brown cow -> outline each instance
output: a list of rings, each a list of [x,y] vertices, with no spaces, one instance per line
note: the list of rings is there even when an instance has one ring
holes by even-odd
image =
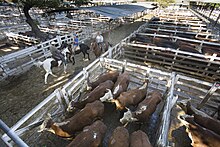
[[[108,147],[129,147],[129,133],[127,129],[123,127],[120,126],[118,127],[114,130],[112,135],[109,141],[109,143]]]
[[[217,120],[211,117],[204,116],[199,114],[194,114],[194,121],[201,126],[206,128],[214,132],[219,135],[220,135],[220,121]]]
[[[79,109],[81,109],[88,103],[90,103],[96,100],[99,100],[100,97],[104,96],[104,95],[106,91],[106,89],[112,89],[114,85],[114,83],[112,81],[108,80],[100,84],[93,90],[85,95],[84,96],[84,100],[75,102],[73,101],[70,102],[68,107],[67,110],[69,112],[74,112]]]
[[[108,102],[112,102],[116,104],[117,109],[122,110],[126,107],[127,107],[131,105],[136,105],[143,100],[143,99],[146,95],[147,91],[147,88],[148,82],[145,82],[143,86],[139,88],[133,89],[126,92],[121,93],[119,97],[117,99],[113,99],[113,96],[108,96],[112,94],[111,93],[111,91],[107,92],[110,93],[110,94],[107,94],[103,97],[99,99],[103,102],[105,101]]]
[[[51,132],[61,137],[72,137],[75,132],[77,131],[81,131],[83,128],[84,127],[91,124],[94,120],[103,116],[104,110],[104,105],[102,102],[98,101],[94,101],[93,103],[88,103],[82,110],[77,113],[72,117],[60,123],[57,123],[53,122],[51,118],[48,119],[44,121],[45,122],[41,125],[41,129],[40,131],[46,130]]]
[[[110,80],[114,82],[116,82],[117,79],[119,75],[119,72],[117,71],[110,71],[108,72],[103,74],[99,76],[97,80],[93,82],[89,82],[88,80],[88,85],[93,89],[97,87],[99,84],[104,82],[108,80]]]
[[[117,98],[121,93],[126,91],[129,84],[130,79],[129,77],[129,73],[127,72],[123,72],[125,73],[120,74],[117,79],[116,83],[114,84],[113,91],[113,98]]]
[[[81,133],[77,135],[74,139],[67,147],[99,147],[101,143],[107,128],[105,124],[101,121],[99,120],[90,125],[91,126],[86,126]]]
[[[183,123],[187,128],[187,133],[188,131],[189,136],[192,141],[191,145],[194,147],[216,147],[220,146],[220,136],[212,131],[208,129],[204,128],[195,122],[193,117],[188,115],[185,115],[180,117]]]
[[[123,124],[134,121],[139,121],[143,122],[147,121],[150,117],[155,111],[157,107],[157,105],[161,102],[162,98],[162,94],[158,91],[154,91],[148,95],[143,101],[139,103],[137,109],[136,108],[135,112],[131,112],[128,108],[128,111],[124,113],[123,119],[122,117],[120,120],[120,122]]]
[[[191,105],[189,101],[187,102],[185,108],[184,105],[184,101],[181,102],[183,103],[179,102],[179,105],[181,105],[181,107],[184,107],[185,111],[188,115],[194,115],[194,121],[201,126],[206,128],[218,134],[219,136],[220,134],[220,121],[217,120],[211,117],[205,113],[197,109]]]
[[[130,147],[152,147],[152,146],[147,135],[147,134],[140,130],[133,132],[130,137]]]
[[[113,94],[112,92],[109,88],[108,91],[102,98],[100,98],[101,101],[105,101],[105,99],[114,99],[118,97],[122,92],[126,91],[129,83],[130,77],[129,79],[129,74],[127,72],[123,72],[125,73],[119,75],[115,84],[114,85],[113,90]]]

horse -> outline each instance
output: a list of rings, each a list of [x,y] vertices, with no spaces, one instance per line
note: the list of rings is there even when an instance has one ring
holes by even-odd
[[[108,42],[103,42],[100,46],[94,39],[91,43],[90,47],[95,55],[97,59],[100,55],[101,57],[101,55],[103,51],[106,52],[108,50],[109,46],[113,46]]]
[[[85,61],[87,60],[88,59],[89,61],[90,59],[89,55],[88,50],[90,50],[89,46],[85,45],[87,44],[82,43],[76,48],[77,49],[73,51],[70,44],[69,43],[68,47],[64,48],[65,49],[61,52],[65,55],[65,59],[68,60],[73,63],[74,66],[75,62],[74,55],[79,54],[82,52],[84,56],[83,59]],[[87,53],[87,59],[85,56]]]
[[[62,60],[57,60],[51,57],[46,59],[42,62],[43,61],[40,61],[34,62],[34,65],[40,68],[42,65],[45,71],[46,71],[45,75],[45,79],[44,80],[45,84],[47,84],[47,79],[49,75],[49,74],[53,76],[53,77],[57,77],[56,75],[52,73],[52,68],[57,67],[58,67],[62,64]],[[67,66],[64,62],[64,73],[66,73]]]

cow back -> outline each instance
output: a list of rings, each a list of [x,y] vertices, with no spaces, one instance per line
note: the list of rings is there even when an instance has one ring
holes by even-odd
[[[91,126],[86,126],[81,133],[77,135],[74,139],[67,147],[99,147],[101,143],[107,128],[105,124],[99,120],[90,125]]]
[[[119,97],[117,99],[119,102],[123,107],[127,107],[131,105],[137,105],[139,103],[145,98],[147,91],[146,89],[133,89],[131,90],[130,90],[126,92],[121,93]]]
[[[130,137],[130,147],[152,147],[152,146],[148,138],[147,134],[140,130],[133,132]]]
[[[194,114],[194,118],[195,122],[203,127],[204,127],[214,132],[219,135],[220,135],[220,121],[217,120],[210,117],[203,116],[199,114]]]
[[[162,98],[162,94],[158,91],[153,91],[151,94],[146,97],[143,101],[139,103],[137,108],[136,111],[142,110],[141,109],[143,106],[147,108],[141,113],[135,114],[135,118],[136,118],[140,121],[145,121],[149,120],[149,117],[154,113],[156,109],[158,104],[161,102]]]
[[[116,98],[123,92],[126,91],[129,84],[129,79],[130,81],[129,74],[130,73],[125,72],[124,73],[119,75],[115,84],[114,83],[113,91],[116,90],[114,94],[113,92],[113,97]]]
[[[84,98],[83,96],[82,101],[75,102],[71,102],[72,107],[75,108],[81,109],[88,103],[94,102],[95,100],[99,100],[100,98],[101,97],[105,95],[106,89],[110,89],[110,91],[113,87],[114,83],[112,81],[108,80],[104,82],[99,84],[97,87],[90,92],[84,95]]]
[[[220,136],[215,133],[214,132],[209,130],[210,129],[206,129],[196,123],[195,122],[194,120],[190,120],[189,122],[188,120],[186,121],[190,124],[188,124],[188,132],[190,135],[189,134],[191,141],[192,139],[192,146],[197,147],[216,147],[220,146]]]
[[[127,129],[123,127],[119,126],[121,127],[117,127],[113,132],[112,136],[110,138],[109,142],[108,147],[129,147],[129,134]]]
[[[60,126],[61,129],[69,133],[69,134],[73,134],[74,132],[82,130],[84,126],[91,124],[95,119],[100,118],[103,116],[104,110],[104,104],[102,102],[98,101],[94,101],[94,102],[86,104],[86,105],[82,110],[77,113],[72,117],[66,120],[67,124]]]
[[[89,83],[89,86],[93,87],[92,88],[92,89],[96,88],[99,84],[104,82],[108,80],[110,80],[114,82],[116,82],[118,75],[119,77],[119,72],[117,71],[111,71],[106,73],[105,72],[102,76],[101,74],[96,81]]]

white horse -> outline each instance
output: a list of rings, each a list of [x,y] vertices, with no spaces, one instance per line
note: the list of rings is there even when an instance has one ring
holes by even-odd
[[[34,65],[36,65],[38,67],[44,66],[43,67],[46,72],[45,75],[45,84],[47,84],[47,79],[49,74],[53,76],[53,77],[57,77],[56,75],[52,73],[52,68],[54,67],[58,67],[62,64],[62,60],[58,60],[58,61],[53,58],[48,58],[43,61],[44,62],[39,61],[34,63]],[[64,64],[64,73],[66,73],[67,65]]]

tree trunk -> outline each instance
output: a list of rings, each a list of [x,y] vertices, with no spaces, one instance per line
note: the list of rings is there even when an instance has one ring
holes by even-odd
[[[34,21],[29,14],[29,10],[31,9],[31,6],[25,5],[23,9],[24,15],[25,13],[26,21],[31,27],[32,31],[38,39],[39,37],[41,41],[45,41],[47,37],[47,35],[46,35],[42,32],[40,30],[37,25],[37,23],[36,25]]]

